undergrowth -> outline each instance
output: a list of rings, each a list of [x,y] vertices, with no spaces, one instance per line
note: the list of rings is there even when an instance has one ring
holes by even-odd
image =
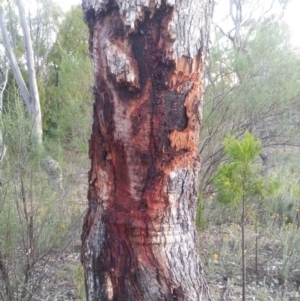
[[[285,152],[280,149],[272,150],[273,167],[268,174],[280,181],[281,185],[276,194],[266,199],[248,213],[245,235],[245,239],[247,266],[247,295],[255,300],[268,300],[287,301],[300,299],[299,289],[300,285],[300,204],[300,164],[298,156],[298,149],[290,149]],[[240,212],[236,206],[227,206],[216,203],[214,193],[203,202],[202,213],[203,226],[200,232],[200,251],[206,267],[205,273],[216,300],[226,300],[230,295],[241,298],[242,279],[241,274],[241,243]]]
[[[0,300],[40,300],[47,289],[46,280],[49,269],[60,257],[62,253],[72,246],[81,229],[83,210],[86,201],[80,198],[79,190],[88,188],[82,184],[86,182],[86,176],[88,163],[86,152],[82,153],[80,143],[78,150],[75,146],[77,137],[73,138],[71,150],[66,151],[63,147],[63,142],[59,140],[49,140],[44,150],[40,151],[32,149],[30,138],[31,126],[28,116],[21,102],[14,102],[13,107],[7,106],[5,110],[2,131],[7,150],[6,155],[0,166],[0,279]],[[40,165],[41,158],[48,152],[58,160],[62,168],[62,188],[53,186],[48,181],[48,177]]]

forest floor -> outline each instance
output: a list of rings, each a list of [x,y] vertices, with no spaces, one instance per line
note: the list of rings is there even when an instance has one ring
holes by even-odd
[[[33,300],[44,301],[67,301],[76,300],[85,301],[84,277],[80,259],[81,245],[81,229],[84,213],[84,207],[82,204],[82,218],[78,222],[77,228],[74,231],[73,235],[69,238],[67,243],[62,250],[54,252],[43,260],[40,260],[35,266],[35,274],[37,279],[32,279],[36,283],[40,283]]]
[[[239,233],[238,226],[230,224],[207,228],[199,233],[200,241],[200,251],[201,257],[205,270],[205,274],[210,290],[210,294],[214,301],[226,301],[241,300],[242,292],[240,247],[236,238]],[[255,261],[255,244],[248,246],[247,253],[247,275],[246,300],[273,301],[300,301],[300,265],[295,266],[288,270],[289,274],[285,277],[284,271],[289,263],[282,261],[280,241],[272,241],[269,235],[261,233],[258,242],[258,282],[256,278]],[[84,300],[84,292],[83,277],[80,265],[80,233],[78,232],[74,237],[73,241],[63,253],[59,257],[53,256],[53,262],[49,262],[46,277],[43,282],[43,292],[40,300],[54,300],[58,301],[69,300]],[[46,265],[42,263],[41,266]]]
[[[290,251],[286,256],[282,256],[285,247],[282,243],[279,232],[276,240],[267,230],[259,233],[257,252],[257,271],[256,268],[256,241],[253,227],[249,226],[248,232],[246,236],[246,261],[247,271],[246,300],[273,301],[300,301],[300,269],[299,254],[294,254]],[[242,300],[242,292],[241,249],[240,245],[241,237],[239,226],[232,224],[225,224],[227,225],[216,226],[208,228],[200,232],[200,252],[202,261],[204,265],[205,274],[210,290],[211,297],[216,301],[221,301]],[[292,230],[287,228],[286,232]]]
[[[267,200],[263,206],[250,211],[245,236],[247,276],[246,300],[271,301],[300,301],[300,205],[296,196],[300,195],[299,185],[300,173],[292,172],[297,181],[293,181],[292,176],[288,177],[289,181],[285,182],[281,194],[272,200]],[[211,296],[214,301],[230,301],[242,299],[242,279],[241,264],[242,260],[241,243],[241,231],[236,213],[232,209],[220,207],[213,198],[206,202],[203,214],[206,224],[199,231],[199,250]],[[80,261],[80,253],[81,243],[80,239],[82,219],[78,223],[68,246],[59,254],[53,254],[48,263],[40,262],[41,269],[47,270],[43,279],[39,296],[36,300],[44,301],[85,300],[83,272]],[[86,171],[79,171],[80,176],[76,185],[76,202],[81,206],[82,218],[86,209]],[[293,190],[297,195],[291,194]]]

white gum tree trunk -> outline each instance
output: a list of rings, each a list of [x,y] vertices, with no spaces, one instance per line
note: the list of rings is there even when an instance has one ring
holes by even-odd
[[[43,150],[43,139],[42,116],[36,75],[34,61],[34,56],[31,37],[24,4],[21,0],[16,0],[23,34],[25,48],[27,72],[28,72],[29,86],[29,90],[28,90],[18,64],[13,50],[10,43],[9,38],[5,24],[2,7],[0,7],[0,26],[3,44],[9,62],[19,88],[21,96],[24,101],[32,122],[32,142],[35,149]],[[47,174],[50,185],[57,188],[62,188],[62,172],[58,162],[49,156],[46,156],[41,161],[41,165]],[[0,136],[0,142],[2,137]]]
[[[16,60],[15,55],[10,43],[7,31],[4,20],[3,12],[0,8],[0,24],[2,36],[3,44],[7,56],[12,70],[18,85],[20,92],[30,116],[33,124],[32,129],[32,139],[34,143],[37,147],[42,147],[43,132],[42,127],[42,118],[38,91],[34,66],[34,60],[33,51],[29,28],[26,18],[25,9],[23,4],[21,0],[17,0],[16,3],[18,7],[20,17],[21,25],[24,37],[24,41],[26,56],[26,62],[29,81],[29,85],[30,91],[28,91],[27,87]]]
[[[6,70],[1,71],[1,75],[0,76],[1,80],[0,89],[0,163],[2,162],[5,156],[7,149],[7,148],[4,142],[3,131],[4,126],[3,125],[2,119],[3,103],[3,96],[8,80],[8,73],[9,69],[7,67],[6,69],[4,68]]]
[[[42,114],[40,104],[39,94],[37,84],[35,68],[34,60],[34,56],[32,44],[32,40],[30,35],[30,31],[25,12],[25,7],[22,0],[16,0],[16,4],[18,8],[19,14],[22,30],[24,37],[24,41],[26,57],[27,70],[29,79],[30,97],[30,111],[31,117],[33,121],[33,131],[32,135],[35,144],[42,148],[43,145],[43,139],[42,118]]]
[[[5,49],[6,54],[17,83],[20,91],[20,93],[24,101],[27,108],[28,110],[30,107],[30,95],[25,83],[17,62],[14,52],[11,46],[9,38],[5,24],[3,11],[1,7],[0,9],[0,23],[2,38],[2,42]]]
[[[89,174],[88,211],[85,218],[82,235],[82,262],[85,272],[87,300],[142,301],[173,300],[206,301],[210,299],[197,249],[198,245],[195,221],[198,191],[200,162],[198,148],[201,119],[202,86],[201,78],[208,41],[209,24],[211,17],[212,3],[208,0],[83,0],[84,16],[90,30],[90,50],[94,61],[95,87],[94,121],[90,143],[91,170]]]

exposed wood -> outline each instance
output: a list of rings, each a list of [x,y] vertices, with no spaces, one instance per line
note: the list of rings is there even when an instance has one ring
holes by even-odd
[[[135,1],[85,0],[83,4],[85,18],[90,30],[90,50],[94,60],[95,86],[94,122],[90,145],[91,170],[89,176],[89,206],[83,228],[82,262],[84,267],[86,280],[87,300],[146,300],[189,300],[206,301],[210,299],[201,264],[197,251],[198,246],[195,225],[195,217],[198,193],[200,161],[198,154],[202,93],[201,77],[206,49],[211,5],[209,1],[190,0],[186,1],[155,1],[145,0]]]

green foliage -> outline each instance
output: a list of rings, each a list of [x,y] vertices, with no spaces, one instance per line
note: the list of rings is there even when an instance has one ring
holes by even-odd
[[[43,115],[45,120],[44,130],[47,136],[52,139],[57,139],[63,143],[69,148],[74,147],[78,150],[85,152],[87,151],[87,146],[86,142],[90,131],[91,118],[92,114],[92,101],[91,84],[93,81],[92,66],[90,58],[78,58],[63,56],[58,73],[59,82],[56,86],[46,86],[47,104]]]
[[[264,288],[265,300],[269,299],[268,296],[277,301],[298,300],[299,292],[296,282],[299,277],[300,246],[299,242],[300,236],[300,204],[299,200],[300,174],[299,147],[276,148],[272,149],[276,165],[269,172],[270,176],[277,179],[280,185],[274,194],[263,201],[253,211],[249,212],[249,216],[245,231],[245,245],[247,250],[248,272],[248,294],[256,293]],[[217,283],[210,288],[212,292],[217,285],[225,284],[233,291],[239,288],[233,284],[240,282],[241,242],[240,215],[237,219],[235,212],[235,206],[220,206],[213,197],[206,198],[202,213],[202,218],[206,223],[206,228],[200,232],[200,240],[201,244],[200,251],[202,257],[207,264],[206,269],[206,278],[212,283]],[[253,291],[254,281],[254,272],[256,247],[258,247],[259,283]],[[219,255],[217,264],[213,259],[214,252]],[[219,282],[221,277],[227,278],[227,282]],[[259,226],[259,233],[255,226],[257,222]],[[256,244],[255,236],[259,238],[258,244]],[[284,285],[278,284],[280,278]],[[298,293],[292,297],[293,290]]]
[[[87,26],[83,23],[83,14],[81,6],[77,5],[72,7],[66,14],[65,18],[60,27],[57,38],[57,45],[63,53],[68,54],[68,56],[86,57],[89,56],[88,45],[88,30]]]
[[[19,98],[19,91],[12,73],[9,74],[8,83],[3,95],[3,112],[0,126],[7,149],[7,153],[0,165],[0,279],[0,292],[3,300],[23,300],[44,299],[46,285],[49,269],[79,232],[82,224],[82,211],[80,174],[86,174],[86,160],[81,166],[82,157],[80,152],[84,152],[85,161],[88,146],[87,142],[92,118],[92,93],[93,73],[92,64],[88,51],[88,30],[82,19],[82,12],[79,6],[72,8],[71,12],[63,15],[57,6],[50,0],[43,1],[37,0],[33,17],[30,22],[35,54],[35,63],[41,106],[43,115],[44,149],[33,150],[31,144],[32,125],[23,101]],[[41,160],[48,153],[59,162],[63,172],[62,189],[56,189],[48,183],[48,176],[41,167]],[[7,26],[12,28],[12,38],[25,82],[29,84],[24,63],[24,49],[18,45],[22,38],[19,34],[18,17]],[[78,298],[84,299],[83,270],[79,268],[74,271]],[[11,5],[11,12],[7,11],[7,17],[11,13],[14,17],[14,9]],[[10,290],[15,298],[9,295]]]
[[[228,39],[216,28],[216,39],[211,48],[207,63],[205,87],[205,96],[201,134],[202,175],[201,188],[204,197],[213,192],[210,185],[210,180],[217,168],[225,160],[225,153],[221,143],[229,133],[237,137],[241,137],[247,129],[252,132],[261,140],[263,149],[272,145],[298,144],[299,138],[299,131],[294,120],[299,120],[299,105],[300,87],[298,83],[300,77],[299,56],[289,43],[289,31],[285,23],[268,18],[264,20],[258,26],[254,19],[244,23],[241,32],[241,48],[234,47]]]
[[[9,286],[15,296],[13,300],[24,300],[41,299],[41,287],[46,287],[44,275],[41,271],[48,271],[50,262],[59,256],[61,251],[73,238],[75,229],[79,229],[82,225],[80,204],[76,196],[78,189],[78,183],[70,180],[73,166],[69,166],[65,157],[60,159],[64,173],[63,185],[62,190],[57,190],[49,185],[47,176],[40,165],[40,161],[43,156],[31,148],[31,125],[26,109],[20,99],[16,100],[6,104],[3,120],[3,131],[5,143],[8,149],[6,156],[0,165],[0,258],[2,262],[0,269],[0,276],[3,280],[3,266],[8,273]],[[1,281],[0,288],[3,299],[8,300],[7,291],[7,282]],[[53,146],[46,144],[56,151],[52,153],[53,157],[60,152],[60,145],[52,141]],[[69,151],[67,160],[72,160],[73,155]],[[77,179],[79,172],[74,172]],[[77,156],[76,163],[81,162]]]
[[[196,216],[196,225],[202,228],[204,228],[206,223],[205,224],[205,220],[203,218],[203,196],[200,194],[199,193],[198,200]]]
[[[253,134],[246,132],[244,140],[240,141],[236,139],[232,136],[228,136],[224,141],[223,144],[225,151],[230,157],[230,158],[238,164],[246,165],[254,161],[261,151],[261,145],[260,141],[256,141]]]
[[[59,69],[60,63],[64,55],[65,56],[74,58],[85,58],[89,57],[88,44],[88,37],[89,35],[87,27],[83,21],[83,16],[81,6],[73,6],[70,11],[67,12],[64,18],[59,27],[56,39],[48,59],[48,61],[52,63],[56,70]]]
[[[75,269],[74,274],[75,272],[75,279],[77,292],[76,293],[76,300],[84,301],[86,300],[85,287],[84,271],[82,266],[80,265]]]
[[[92,68],[92,63],[89,57],[72,57],[64,55],[61,62],[58,75],[59,79],[58,86],[58,95],[60,99],[68,102],[74,102],[74,104],[82,102],[91,97],[90,88],[93,81]]]
[[[55,139],[69,148],[74,148],[79,151],[86,152],[87,148],[86,142],[90,131],[92,100],[91,85],[93,81],[93,75],[92,62],[88,50],[88,31],[86,26],[83,21],[81,6],[74,6],[66,15],[59,27],[56,41],[48,58],[48,79],[44,85],[46,96],[45,106],[43,104],[43,127],[46,135],[46,139]]]
[[[254,199],[261,199],[274,193],[278,185],[274,182],[264,179],[260,175],[260,170],[255,162],[255,160],[261,151],[261,146],[260,142],[255,140],[253,134],[246,132],[243,140],[239,141],[231,136],[227,137],[223,142],[225,153],[229,156],[230,162],[219,166],[216,174],[213,179],[213,184],[217,190],[217,201],[224,204],[234,204],[241,203],[241,218],[240,225],[242,232],[242,240],[241,244],[242,256],[242,287],[243,291],[242,296],[242,301],[246,300],[246,270],[245,251],[246,247],[245,240],[245,229],[247,220],[250,216],[252,211],[250,205],[254,206],[250,201]],[[256,267],[258,263],[256,259]],[[256,238],[256,245],[257,243],[257,236]]]
[[[242,199],[263,198],[274,193],[278,185],[277,182],[268,180],[260,176],[260,170],[259,166],[255,161],[260,153],[261,151],[261,145],[260,141],[255,140],[254,135],[248,132],[246,132],[243,140],[239,141],[232,136],[228,136],[223,143],[225,153],[229,156],[230,162],[219,166],[216,174],[213,179],[213,184],[217,191],[217,201],[224,204],[236,203],[242,201]]]
[[[54,38],[58,31],[61,21],[64,16],[63,12],[59,5],[52,0],[35,0],[35,3],[30,22],[30,27],[31,33],[33,37],[32,41],[33,45],[33,49],[35,57],[35,64],[37,76],[40,80],[47,78],[48,74],[48,65],[47,65],[49,53],[51,53],[53,46],[54,42]]]

